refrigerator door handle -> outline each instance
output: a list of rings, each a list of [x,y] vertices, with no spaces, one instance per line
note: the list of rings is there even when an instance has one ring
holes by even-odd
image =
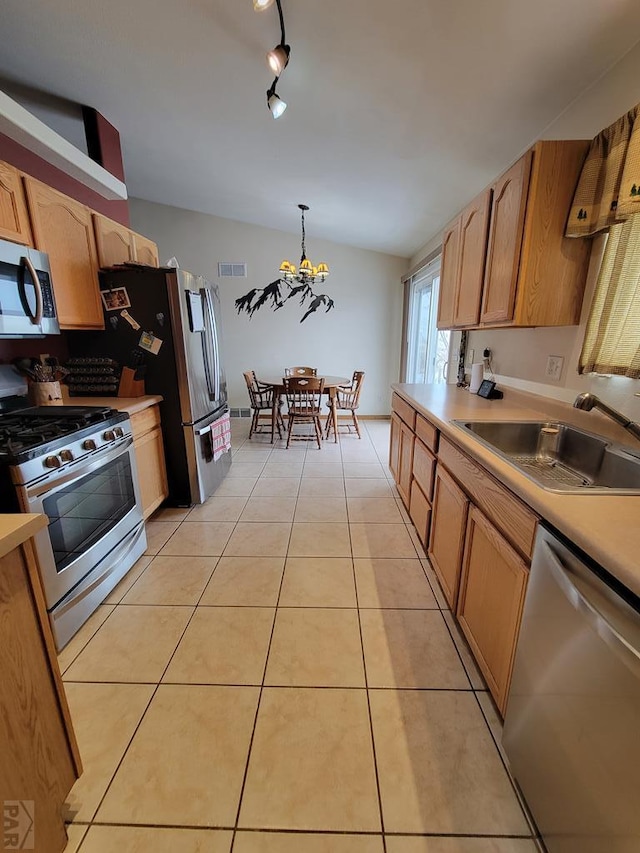
[[[214,364],[213,377],[213,400],[218,400],[220,395],[220,373],[219,369],[220,363],[220,356],[213,301],[210,289],[207,287],[203,288],[206,311],[205,334],[213,348],[213,360]]]
[[[217,400],[215,382],[215,362],[216,358],[212,343],[212,324],[209,317],[210,311],[210,307],[206,288],[201,288],[200,293],[203,303],[205,327],[202,333],[202,345],[205,373],[208,395],[211,402]]]

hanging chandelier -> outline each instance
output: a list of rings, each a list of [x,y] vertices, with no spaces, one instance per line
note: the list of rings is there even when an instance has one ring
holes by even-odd
[[[300,306],[309,300],[307,309],[300,322],[302,322],[321,307],[325,307],[325,313],[334,308],[334,301],[326,294],[316,294],[312,287],[317,283],[323,284],[329,274],[328,264],[322,262],[315,267],[306,256],[305,212],[310,208],[306,205],[299,203],[298,207],[301,211],[301,257],[299,267],[284,259],[279,267],[279,277],[264,288],[255,288],[234,301],[238,313],[245,312],[250,316],[267,304],[274,310],[282,308],[287,300],[293,297],[300,297]]]
[[[271,85],[266,94],[268,107],[274,119],[280,118],[288,106],[277,94],[276,89],[281,74],[288,64],[291,50],[290,46],[286,44],[285,23],[281,4],[281,0],[275,0],[279,16],[280,30],[280,43],[267,53],[267,64],[275,76]],[[273,5],[274,0],[253,0],[254,9],[259,12],[266,10]]]
[[[311,262],[307,257],[305,241],[306,234],[305,229],[305,212],[309,210],[308,206],[300,203],[298,207],[301,211],[301,255],[300,264],[298,268],[287,260],[283,260],[279,269],[282,278],[289,283],[296,281],[302,284],[314,284],[317,279],[320,283],[324,282],[329,274],[329,269],[327,264],[323,262],[314,267]]]

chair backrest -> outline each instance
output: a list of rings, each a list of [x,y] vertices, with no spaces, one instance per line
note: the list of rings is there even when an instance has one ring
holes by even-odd
[[[324,390],[324,378],[310,377],[284,377],[283,381],[289,412],[293,411],[299,415],[312,415],[319,414]]]
[[[291,376],[317,376],[317,368],[308,367],[304,366],[297,366],[289,369]]]
[[[258,381],[254,371],[247,371],[243,373],[245,380],[250,400],[251,407],[257,409],[262,409],[271,408],[273,404],[273,390],[272,386],[262,384]]]
[[[337,391],[337,405],[341,408],[345,408],[354,409],[358,407],[360,394],[364,378],[364,371],[354,371],[352,378],[351,386],[338,386]]]

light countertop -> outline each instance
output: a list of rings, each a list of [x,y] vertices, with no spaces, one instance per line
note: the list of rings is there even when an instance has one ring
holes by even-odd
[[[162,402],[163,397],[158,395],[145,395],[138,397],[64,397],[64,405],[77,406],[103,406],[126,412],[130,415],[143,410],[151,406]]]
[[[531,507],[542,519],[546,520],[636,594],[640,596],[640,496],[625,495],[561,494],[547,491],[526,477],[510,464],[451,422],[455,420],[564,420],[591,432],[608,435],[614,440],[624,442],[637,449],[632,437],[602,416],[577,410],[565,403],[506,388],[503,400],[485,400],[455,386],[396,384],[392,388],[440,429],[443,435],[453,441]]]
[[[0,514],[0,559],[29,539],[49,524],[46,516],[41,514],[21,513],[19,514]]]

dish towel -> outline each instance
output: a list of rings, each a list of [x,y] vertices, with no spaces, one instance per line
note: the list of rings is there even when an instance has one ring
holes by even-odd
[[[211,434],[213,449],[213,460],[216,461],[225,453],[231,450],[231,431],[230,416],[228,412],[212,424],[211,429]]]

